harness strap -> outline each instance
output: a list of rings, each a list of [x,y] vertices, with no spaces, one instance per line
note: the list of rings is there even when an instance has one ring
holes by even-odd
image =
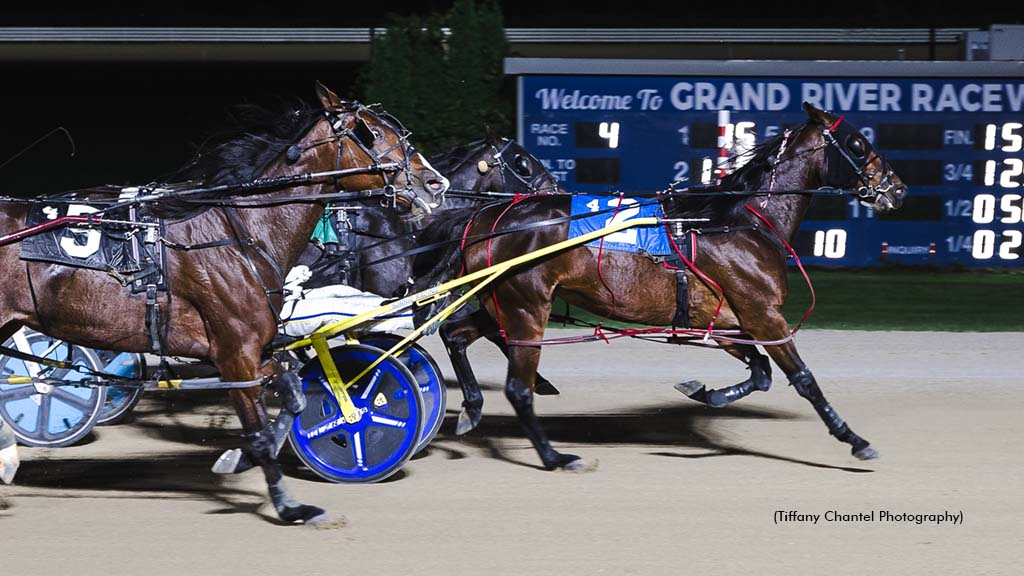
[[[205,249],[236,244],[237,242],[235,239],[231,238],[196,244],[182,244],[171,241],[161,236],[160,242],[172,249],[184,251],[188,251]]]
[[[62,369],[70,369],[75,368],[71,361],[70,357],[64,361],[46,358],[22,352],[14,348],[0,345],[0,354],[25,361],[32,362],[50,367]],[[69,345],[69,355],[71,348]]]
[[[275,322],[280,322],[280,311],[274,305],[270,295],[277,293],[282,293],[283,289],[269,289],[266,284],[245,247],[250,247],[265,260],[270,264],[273,270],[278,277],[278,284],[283,286],[284,276],[279,266],[255,241],[247,232],[235,208],[225,208],[225,212],[229,217],[229,226],[244,258],[243,260],[263,290],[264,295]]]
[[[610,287],[604,277],[602,269],[602,259],[605,236],[601,236],[599,243],[597,258],[597,268],[598,276],[603,286],[610,295],[612,302],[612,308],[610,316],[613,316],[617,308],[617,300],[614,292]],[[616,205],[610,221],[614,221],[615,217],[621,208],[624,194],[620,192],[618,201]]]
[[[788,242],[781,235],[766,217],[749,205],[745,205],[746,209],[752,213],[764,223],[774,235],[784,246],[794,259],[809,288],[811,297],[811,303],[809,308],[805,313],[797,324],[790,332],[791,338],[799,330],[805,320],[810,316],[814,309],[816,302],[816,297],[814,289],[810,279],[797,254]]]
[[[495,230],[502,217],[514,206],[520,202],[522,198],[517,198],[508,204],[494,221],[491,228],[491,235],[487,241],[487,267],[492,266],[492,257],[491,248]],[[498,326],[498,332],[502,339],[507,341],[508,337],[503,325],[496,288],[492,288],[491,293],[495,310],[495,319]]]
[[[146,287],[146,313],[145,322],[146,330],[150,340],[150,351],[159,356],[163,356],[162,352],[164,348],[162,344],[162,340],[160,330],[160,310],[159,303],[157,299],[157,286],[149,283]]]

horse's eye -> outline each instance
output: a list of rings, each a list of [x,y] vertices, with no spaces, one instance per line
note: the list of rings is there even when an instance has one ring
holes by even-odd
[[[529,160],[522,155],[516,155],[513,162],[514,170],[520,175],[524,177],[528,177],[532,176],[532,166]]]
[[[849,153],[856,158],[864,158],[866,151],[864,143],[859,137],[854,136],[849,138],[846,146]]]

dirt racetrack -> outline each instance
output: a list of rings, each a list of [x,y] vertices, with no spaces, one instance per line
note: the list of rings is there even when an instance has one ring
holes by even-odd
[[[545,349],[540,371],[561,388],[562,396],[538,398],[537,409],[557,448],[601,462],[589,475],[544,472],[502,393],[505,363],[486,342],[470,350],[486,396],[483,425],[462,439],[452,435],[461,394],[450,387],[447,420],[435,442],[388,481],[374,485],[334,485],[317,480],[290,455],[284,457],[295,495],[346,519],[344,526],[318,530],[277,525],[259,472],[220,478],[208,470],[221,450],[237,445],[238,422],[223,394],[154,394],[144,399],[131,423],[97,430],[85,444],[65,449],[21,449],[23,464],[14,486],[0,487],[0,574],[32,575],[335,574],[495,575],[592,574],[831,574],[1021,574],[1024,569],[1024,466],[1021,448],[1024,394],[1020,368],[1024,333],[981,334],[803,331],[797,340],[803,356],[839,413],[881,452],[881,460],[860,462],[830,436],[809,405],[776,373],[774,388],[721,411],[701,407],[674,390],[671,384],[694,377],[716,387],[742,380],[746,371],[723,353],[625,340]],[[452,374],[436,336],[423,340],[449,378]],[[777,510],[819,517],[817,521],[777,521]],[[959,518],[939,524],[920,515],[947,513]],[[882,520],[880,510],[898,516]]]

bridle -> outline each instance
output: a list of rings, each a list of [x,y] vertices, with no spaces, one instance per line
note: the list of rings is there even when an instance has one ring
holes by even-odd
[[[820,125],[820,131],[829,149],[826,157],[827,169],[832,172],[830,165],[841,159],[846,165],[846,170],[851,171],[859,185],[854,191],[861,203],[870,206],[874,205],[880,196],[890,192],[895,188],[894,173],[888,162],[878,154],[867,140],[848,124],[843,123],[844,116],[840,116],[831,126]],[[878,160],[878,167],[869,173],[869,165],[874,158]],[[877,185],[870,183],[880,174]]]
[[[514,167],[506,160],[505,154],[513,143],[512,139],[502,138],[504,145],[499,148],[489,140],[485,143],[490,149],[493,163],[487,163],[488,166],[497,167],[502,179],[502,190],[509,191],[509,176],[514,180],[512,192],[524,194],[550,194],[558,191],[555,178],[541,165],[542,172],[552,184],[544,186],[539,186],[534,182],[540,178],[533,178],[532,167],[526,157],[520,154],[516,154],[513,159]]]
[[[337,143],[337,153],[336,168],[340,170],[345,143],[350,140],[371,162],[366,171],[379,174],[383,181],[381,206],[396,209],[400,197],[409,205],[419,204],[428,214],[432,210],[431,206],[412,189],[411,159],[416,153],[414,146],[408,142],[409,132],[391,115],[383,111],[376,111],[357,102],[350,102],[343,106],[323,112],[333,132],[332,136],[289,147],[285,155],[289,163],[295,163],[304,152],[327,143]],[[396,136],[396,143],[379,153],[374,150],[376,143],[382,136],[376,128],[371,128],[364,118],[364,114],[371,115]],[[400,187],[396,184],[400,174],[405,174],[405,187]],[[389,156],[396,151],[400,151],[399,159],[393,159]],[[339,177],[337,187],[342,188]],[[439,195],[432,193],[435,198]]]

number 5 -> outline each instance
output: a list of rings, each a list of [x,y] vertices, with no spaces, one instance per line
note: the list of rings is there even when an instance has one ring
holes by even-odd
[[[101,237],[99,230],[92,229],[70,228],[69,231],[74,234],[86,234],[87,240],[84,245],[79,245],[73,237],[66,236],[61,238],[60,242],[60,246],[65,253],[72,257],[82,259],[90,257],[99,250]],[[84,214],[96,213],[98,209],[85,205],[71,204],[68,208],[68,216],[78,216]]]

